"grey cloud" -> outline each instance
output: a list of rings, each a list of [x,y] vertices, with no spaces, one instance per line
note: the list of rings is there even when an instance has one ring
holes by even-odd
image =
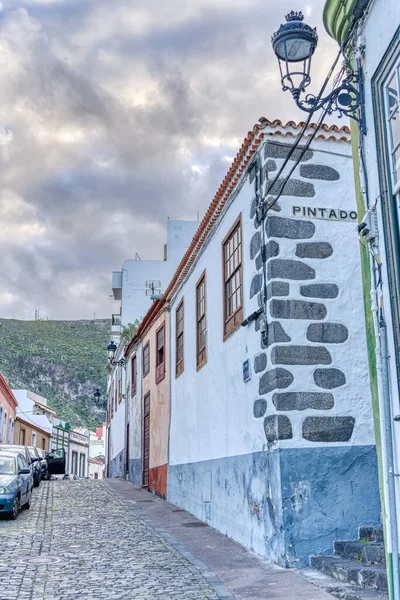
[[[109,298],[111,272],[137,251],[144,259],[161,257],[166,217],[192,219],[203,214],[229,167],[226,157],[235,156],[239,143],[259,117],[303,119],[289,97],[281,92],[277,69],[270,45],[270,35],[292,7],[288,1],[196,0],[182,3],[180,12],[177,0],[137,0],[134,5],[123,0],[70,0],[42,3],[34,0],[18,2],[3,0],[4,9],[0,23],[0,85],[3,93],[0,108],[0,210],[3,232],[12,231],[11,239],[0,232],[0,247],[5,257],[0,266],[0,316],[32,319],[35,308],[54,318],[81,318],[108,315],[115,307]],[[315,1],[311,21],[320,31],[320,73],[316,73],[315,84],[324,76],[336,47],[323,32],[320,3]],[[150,235],[148,225],[155,222],[159,235]]]

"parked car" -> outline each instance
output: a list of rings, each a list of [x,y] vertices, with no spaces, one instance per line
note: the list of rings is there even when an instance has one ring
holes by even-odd
[[[37,451],[39,455],[41,468],[42,479],[45,480],[49,479],[48,467],[47,454],[44,449],[40,449],[38,447]]]
[[[11,451],[1,450],[0,453],[0,513],[15,521],[21,508],[29,509],[32,495],[33,481],[31,471],[23,454]]]
[[[2,450],[15,449],[22,453],[25,457],[29,466],[31,466],[32,475],[34,480],[34,487],[38,487],[40,483],[41,477],[41,466],[39,460],[39,455],[34,452],[32,453],[29,448],[34,448],[26,446],[13,444],[11,445],[2,444],[0,447],[0,451]],[[33,449],[36,450],[36,448]]]
[[[30,454],[31,460],[35,465],[37,473],[35,483],[35,487],[39,487],[40,483],[42,479],[42,469],[41,465],[40,456],[36,447],[32,446],[27,446],[28,450]]]

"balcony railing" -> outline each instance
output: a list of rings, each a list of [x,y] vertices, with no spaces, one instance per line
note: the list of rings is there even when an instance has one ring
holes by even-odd
[[[112,317],[112,326],[121,326],[121,315],[119,314],[113,314]]]

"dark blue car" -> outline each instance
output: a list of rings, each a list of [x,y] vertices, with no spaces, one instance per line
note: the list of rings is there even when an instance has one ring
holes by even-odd
[[[4,515],[9,518],[15,520],[21,508],[29,508],[31,500],[33,484],[33,480],[32,475],[25,458],[22,454],[15,454],[14,452],[0,451],[0,515]]]

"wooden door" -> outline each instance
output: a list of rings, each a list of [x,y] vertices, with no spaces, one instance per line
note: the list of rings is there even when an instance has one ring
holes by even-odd
[[[143,444],[143,487],[148,487],[149,473],[149,466],[150,444],[150,392],[144,398],[144,421]]]

